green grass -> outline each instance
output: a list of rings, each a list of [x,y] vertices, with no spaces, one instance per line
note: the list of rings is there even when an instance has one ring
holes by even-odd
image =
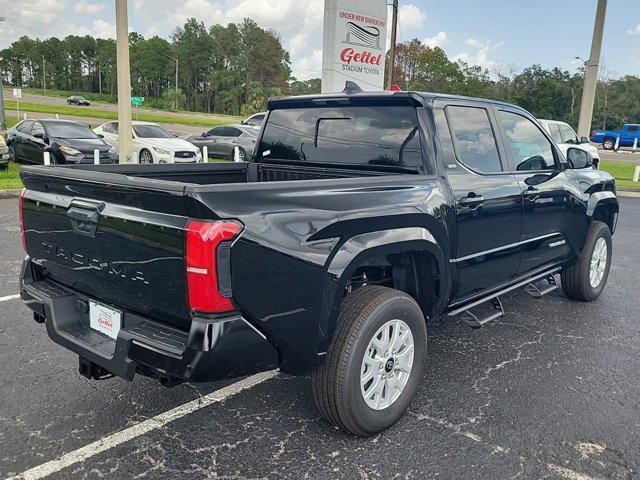
[[[117,112],[109,110],[95,109],[84,107],[65,106],[34,103],[30,102],[20,102],[20,110],[25,112],[55,114],[74,116],[86,118],[93,118],[107,120],[117,120]],[[191,118],[185,117],[170,116],[159,114],[140,113],[139,116],[135,114],[134,119],[138,119],[144,121],[159,123],[169,123],[193,126],[212,127],[225,124],[234,123],[234,119],[224,120],[219,120],[195,117]],[[17,111],[17,106],[16,101],[10,100],[5,100],[5,108],[8,110]]]
[[[0,190],[15,189],[19,189],[23,186],[18,173],[20,165],[10,162],[8,170],[0,170]]]
[[[635,187],[640,188],[640,182],[634,182],[632,181],[636,165],[634,164],[617,162],[602,161],[600,164],[600,169],[609,173],[616,179],[616,185],[620,187]]]

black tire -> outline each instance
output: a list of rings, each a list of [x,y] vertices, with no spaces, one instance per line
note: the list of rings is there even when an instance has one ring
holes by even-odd
[[[365,286],[350,294],[343,300],[336,330],[324,363],[312,375],[312,382],[314,402],[325,418],[334,425],[357,436],[368,436],[386,429],[396,422],[409,405],[413,398],[423,375],[426,354],[427,336],[425,319],[420,308],[413,298],[400,291],[380,286]],[[377,410],[368,406],[361,391],[360,378],[363,359],[372,338],[385,323],[394,319],[400,319],[408,325],[413,337],[414,345],[414,358],[407,382],[398,398],[385,409]]]
[[[580,260],[570,268],[564,269],[561,273],[561,282],[564,293],[571,299],[583,302],[589,302],[598,298],[602,292],[606,284],[610,268],[612,255],[612,239],[610,229],[605,223],[597,221],[593,221],[590,226],[588,231],[586,240],[580,256]],[[603,238],[607,249],[607,256],[602,278],[595,287],[591,285],[590,277],[593,254],[597,243],[600,238]]]
[[[605,138],[602,145],[604,150],[614,150],[615,146],[615,140],[611,138]]]
[[[11,162],[18,163],[18,160],[16,156],[14,148],[10,145],[8,146],[9,154],[9,159]]]
[[[153,158],[153,156],[149,150],[145,149],[144,149],[140,151],[139,158],[139,163],[142,164],[152,164],[154,163]]]
[[[241,162],[246,162],[247,160],[247,154],[245,150],[241,147],[239,147],[239,157]]]

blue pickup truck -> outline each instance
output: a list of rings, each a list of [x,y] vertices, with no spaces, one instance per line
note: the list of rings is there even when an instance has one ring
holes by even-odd
[[[593,143],[601,143],[605,150],[611,150],[616,148],[616,144],[618,141],[618,147],[633,146],[637,141],[637,145],[640,145],[640,124],[625,124],[620,131],[600,130],[596,130],[592,132],[590,138]]]

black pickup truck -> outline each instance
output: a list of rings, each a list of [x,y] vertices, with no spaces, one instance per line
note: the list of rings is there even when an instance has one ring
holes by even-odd
[[[344,93],[272,99],[251,162],[183,165],[133,165],[25,166],[19,172],[26,188],[21,197],[22,238],[28,255],[22,267],[21,296],[55,342],[80,355],[80,373],[90,378],[152,376],[169,386],[183,381],[202,382],[277,368],[292,375],[311,373],[316,406],[331,423],[357,435],[368,435],[391,426],[407,408],[423,376],[427,342],[426,322],[460,314],[474,328],[504,313],[498,296],[520,287],[539,297],[556,287],[558,273],[567,298],[592,302],[602,293],[609,271],[618,207],[613,177],[592,167],[588,152],[570,148],[566,159],[540,124],[522,108],[493,101],[415,92]]]

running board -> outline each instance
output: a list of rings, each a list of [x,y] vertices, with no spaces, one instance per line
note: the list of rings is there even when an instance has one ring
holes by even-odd
[[[524,291],[531,296],[538,299],[558,289],[558,286],[555,279],[554,275],[550,275],[544,279],[548,282],[548,285],[542,288],[534,282],[530,283],[524,287]]]
[[[492,312],[488,313],[481,317],[477,315],[469,309],[465,311],[461,318],[471,327],[476,329],[481,327],[487,323],[503,316],[504,316],[504,310],[500,301],[499,297],[496,297],[491,300]]]
[[[561,267],[557,267],[552,269],[517,282],[513,284],[488,294],[478,299],[455,308],[447,313],[447,316],[455,316],[472,308],[495,298],[499,296],[522,287],[530,283],[543,279],[559,272]]]

